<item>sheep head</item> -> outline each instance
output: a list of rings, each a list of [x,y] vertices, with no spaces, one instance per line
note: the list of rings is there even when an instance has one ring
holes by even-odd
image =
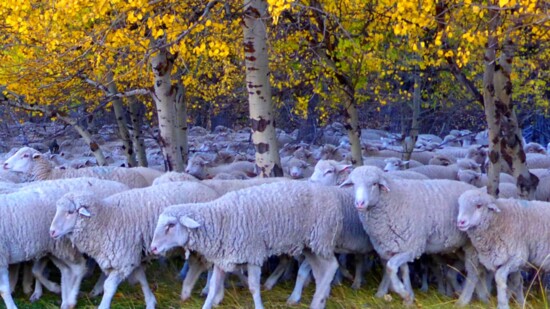
[[[457,226],[459,230],[464,231],[474,228],[481,224],[482,221],[489,216],[500,211],[500,210],[496,204],[495,198],[486,193],[486,188],[481,188],[483,189],[470,190],[463,193],[458,199],[459,207],[459,211],[457,219]]]
[[[360,211],[364,211],[373,206],[378,204],[382,194],[390,191],[388,179],[384,172],[380,168],[371,166],[363,166],[357,168],[351,172],[349,176],[343,184],[339,186],[342,187],[353,186],[355,193],[355,207]]]
[[[28,147],[23,147],[5,161],[3,166],[4,170],[9,170],[14,172],[23,173],[30,173],[32,170],[36,161],[42,159],[42,154],[38,150]]]
[[[55,239],[57,239],[72,232],[77,224],[78,218],[89,218],[93,216],[94,212],[93,207],[98,202],[97,197],[90,193],[82,192],[71,192],[66,194],[57,201],[56,206],[56,213],[50,226],[50,236]]]
[[[189,239],[190,229],[195,229],[201,226],[198,222],[188,216],[184,215],[180,216],[164,213],[160,215],[154,234],[150,249],[153,254],[162,254],[175,247],[183,247],[188,243]]]

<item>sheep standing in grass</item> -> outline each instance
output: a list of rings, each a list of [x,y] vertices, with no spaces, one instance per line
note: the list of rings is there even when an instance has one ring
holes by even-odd
[[[408,276],[408,268],[407,263],[419,258],[422,254],[441,254],[450,253],[459,249],[468,243],[466,235],[458,230],[454,224],[458,209],[457,199],[462,193],[475,187],[461,182],[445,180],[400,180],[389,177],[380,169],[366,166],[356,168],[342,186],[353,185],[355,190],[355,204],[366,231],[370,238],[374,248],[383,260],[387,260],[386,269],[394,289],[404,300],[406,304],[411,304],[414,297]],[[473,287],[469,285],[471,276],[475,276],[475,272],[468,271],[467,287],[463,290],[472,293]],[[397,275],[401,267],[403,277],[401,281]]]
[[[42,181],[14,193],[0,195],[0,291],[8,309],[15,308],[9,287],[9,282],[7,278],[8,265],[38,259],[50,254],[62,273],[62,282],[61,289],[43,276],[42,271],[34,271],[36,278],[49,289],[55,291],[61,290],[62,295],[62,308],[69,308],[75,305],[79,284],[85,272],[85,261],[81,254],[67,241],[55,241],[49,237],[48,228],[55,213],[55,201],[68,191],[81,190],[90,192],[100,197],[103,197],[129,189],[125,185],[112,181],[101,180],[92,178],[76,178],[51,181]],[[31,296],[31,300],[37,300],[41,295],[41,289],[39,289]]]
[[[338,267],[334,252],[338,237],[342,230],[343,217],[340,206],[340,197],[335,188],[329,188],[304,182],[280,182],[250,188],[229,193],[214,201],[208,203],[177,205],[165,209],[159,220],[151,247],[152,252],[162,253],[177,245],[197,252],[215,265],[207,298],[203,308],[210,308],[221,299],[219,293],[225,272],[234,270],[237,265],[247,264],[249,285],[256,308],[263,308],[260,295],[260,278],[261,266],[270,256],[286,254],[295,255],[303,253],[311,265],[317,286],[311,308],[323,308],[330,291],[330,283]]]
[[[550,270],[550,203],[535,201],[530,201],[511,199],[496,199],[488,194],[483,190],[478,189],[465,192],[459,197],[459,211],[456,223],[459,229],[466,232],[477,252],[480,261],[488,270],[495,271],[495,279],[497,287],[498,309],[509,308],[507,292],[507,280],[509,275],[529,266],[540,268],[546,271]],[[521,288],[517,291],[519,304],[523,306],[523,300]]]
[[[28,181],[61,179],[66,178],[91,177],[102,179],[118,181],[125,184],[131,188],[145,187],[149,185],[146,179],[136,170],[117,167],[92,167],[77,169],[54,169],[52,163],[44,157],[45,156],[33,148],[23,147],[12,156],[4,162],[3,169],[26,175]]]
[[[142,265],[143,259],[150,255],[149,246],[158,217],[165,207],[178,203],[208,201],[217,198],[218,194],[209,188],[197,182],[183,182],[181,183],[170,183],[144,188],[131,190],[117,194],[103,200],[92,195],[79,193],[75,194],[70,193],[62,197],[57,203],[57,210],[50,228],[50,235],[57,239],[67,234],[73,245],[81,252],[86,254],[95,259],[103,272],[107,274],[107,278],[104,283],[104,294],[99,308],[108,308],[119,284],[128,277],[132,276],[140,283],[145,297],[147,308],[155,308],[156,300],[148,285]]]

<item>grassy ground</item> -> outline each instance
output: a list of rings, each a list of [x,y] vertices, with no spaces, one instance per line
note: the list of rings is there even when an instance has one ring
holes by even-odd
[[[165,266],[153,265],[147,270],[148,280],[154,291],[158,303],[157,308],[200,308],[205,300],[198,295],[204,283],[204,279],[200,281],[194,292],[193,298],[184,303],[179,300],[181,284],[176,275],[182,263],[175,263]],[[351,289],[347,281],[341,286],[333,286],[326,308],[367,309],[382,309],[403,308],[402,302],[397,295],[393,294],[385,299],[379,299],[374,297],[379,280],[379,275],[367,275],[367,285],[357,291]],[[139,285],[132,286],[124,282],[119,288],[112,304],[112,308],[144,308],[143,296]],[[225,298],[219,308],[253,308],[253,302],[249,291],[234,282],[226,288]],[[454,308],[455,299],[440,295],[434,288],[430,286],[430,291],[426,294],[416,290],[415,308]],[[293,288],[292,282],[285,282],[276,286],[272,291],[262,291],[262,298],[266,308],[287,308],[286,299],[290,294]],[[60,300],[59,296],[46,292],[40,301],[31,304],[22,292],[18,291],[14,294],[17,305],[21,308],[37,309],[42,308],[47,309],[59,307]],[[526,308],[534,309],[549,308],[548,304],[539,287],[535,286],[528,294],[527,304]],[[312,283],[305,289],[301,304],[290,308],[308,308],[314,291],[314,285]],[[85,296],[79,299],[77,308],[93,308],[99,304],[101,297],[91,299]],[[475,301],[469,308],[496,308],[496,300],[493,296],[490,305]],[[84,281],[81,291],[89,292],[94,284],[95,277]],[[512,303],[512,307],[520,307]],[[5,308],[1,303],[0,308]]]

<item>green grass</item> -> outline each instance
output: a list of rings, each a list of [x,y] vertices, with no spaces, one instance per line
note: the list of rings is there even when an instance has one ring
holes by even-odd
[[[164,266],[160,266],[156,262],[147,269],[147,276],[158,302],[157,308],[200,308],[205,300],[198,295],[204,284],[204,280],[200,280],[194,291],[193,297],[184,303],[179,300],[181,282],[177,279],[177,275],[181,261]],[[327,304],[327,308],[365,309],[381,309],[404,308],[398,295],[392,294],[384,299],[379,299],[374,297],[379,280],[379,274],[368,274],[366,278],[367,284],[357,291],[350,288],[350,282],[345,282],[340,286],[333,286],[330,297]],[[119,288],[112,304],[112,308],[145,308],[143,297],[139,285],[130,285],[124,282]],[[222,303],[218,308],[253,308],[253,301],[248,289],[238,286],[237,281],[232,281],[226,288],[225,297]],[[454,308],[455,299],[447,297],[437,293],[436,288],[432,286],[426,294],[416,290],[415,308]],[[290,294],[293,288],[293,282],[286,282],[278,285],[271,291],[262,291],[262,298],[266,308],[289,308],[286,304],[286,299]],[[14,295],[16,304],[21,308],[38,309],[59,308],[60,296],[45,292],[42,299],[32,304],[28,301],[28,297],[18,290]],[[528,295],[526,308],[532,309],[549,308],[546,299],[540,291],[540,287],[535,285],[526,295]],[[290,308],[307,308],[312,298],[314,290],[314,284],[310,284],[305,290],[302,299],[301,304]],[[79,298],[77,308],[93,308],[99,304],[101,297],[91,299],[85,296]],[[496,298],[492,297],[490,305],[475,301],[467,308],[496,308]],[[81,291],[89,292],[95,283],[95,277],[84,281]],[[515,302],[511,301],[512,308],[519,308]],[[1,303],[0,308],[5,308]]]

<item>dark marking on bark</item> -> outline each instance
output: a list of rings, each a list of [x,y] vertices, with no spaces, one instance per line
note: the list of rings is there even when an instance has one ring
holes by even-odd
[[[162,85],[162,80],[161,82],[160,80],[156,82],[156,86],[159,87]]]
[[[90,150],[93,152],[97,151],[99,149],[99,145],[95,142],[91,142],[90,145]]]
[[[253,53],[255,52],[254,45],[253,41],[247,41],[242,45],[244,45],[244,49],[245,53]]]
[[[266,127],[272,122],[261,117],[260,116],[259,120],[253,119],[251,119],[251,127],[253,132],[261,132],[265,131]]]
[[[134,152],[133,149],[129,149],[128,152],[129,155],[133,155]]]
[[[257,95],[260,95],[261,93],[260,89],[259,91],[258,89],[256,92]]]
[[[253,56],[248,56],[250,57],[245,57],[246,60],[253,62],[257,60],[257,58]]]
[[[506,164],[511,167],[513,164],[513,158],[509,153],[505,151],[507,148],[507,146],[505,140],[501,140],[501,145],[500,143],[501,151],[501,155]]]
[[[353,129],[351,125],[347,123],[345,125],[344,123],[344,128],[348,131],[352,131]]]
[[[497,151],[493,150],[491,150],[489,154],[489,159],[491,163],[496,164],[498,161],[500,157],[499,153]]]
[[[505,85],[504,90],[506,94],[506,95],[510,96],[512,92],[513,88],[512,84],[510,80],[507,80]]]
[[[262,100],[265,100],[265,97],[264,96],[260,96],[261,101]]]
[[[256,8],[252,6],[249,6],[244,12],[244,18],[254,18],[256,19],[261,17],[260,11]]]
[[[126,150],[126,146],[124,145],[122,145],[122,149],[125,150]]]
[[[496,64],[494,69],[495,73],[501,70],[502,69],[500,65],[498,64]]]
[[[494,96],[495,94],[495,88],[493,84],[491,83],[487,85],[487,90],[491,96]]]
[[[118,117],[117,119],[118,121],[122,121],[122,117]]]
[[[526,161],[526,154],[524,150],[522,149],[520,149],[518,153],[518,157],[521,163],[524,164]]]
[[[247,70],[250,71],[259,71],[259,69],[255,67],[248,67]]]
[[[270,149],[269,144],[265,143],[259,143],[254,145],[257,153],[262,154],[267,153],[269,150]]]

